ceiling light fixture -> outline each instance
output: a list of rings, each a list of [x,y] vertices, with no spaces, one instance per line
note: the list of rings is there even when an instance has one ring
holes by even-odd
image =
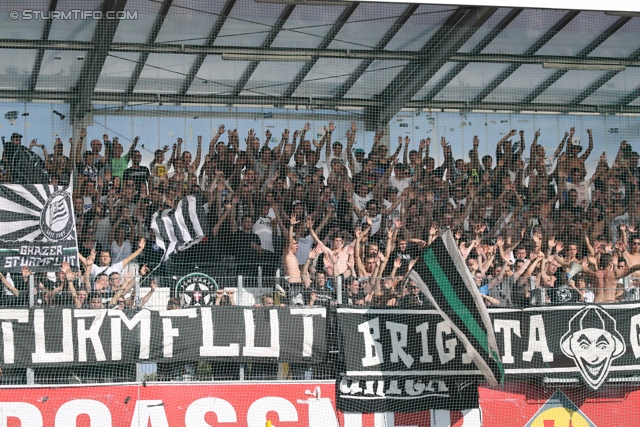
[[[640,12],[622,11],[605,11],[604,13],[605,15],[623,17],[632,17],[630,18],[636,17],[640,17]]]
[[[307,62],[312,60],[312,55],[281,55],[259,54],[252,54],[230,53],[222,53],[222,60],[250,61],[270,61],[289,62],[298,61]]]
[[[543,62],[541,66],[545,69],[572,70],[604,71],[624,71],[626,68],[626,66],[622,64],[600,64],[578,63],[547,62]]]
[[[319,0],[253,0],[257,3],[265,3],[284,4],[295,5],[318,6],[345,6],[353,4],[351,1],[327,0],[329,1]]]

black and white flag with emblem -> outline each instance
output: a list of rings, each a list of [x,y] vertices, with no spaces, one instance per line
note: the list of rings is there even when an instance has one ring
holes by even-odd
[[[156,233],[156,244],[165,251],[163,260],[165,260],[174,252],[184,250],[201,241],[204,236],[207,229],[206,220],[206,216],[201,196],[189,195],[178,202],[175,208],[157,212],[152,216],[151,225],[151,229]]]
[[[12,273],[20,273],[23,266],[27,266],[33,271],[56,271],[66,260],[75,270],[78,266],[77,247],[77,239],[72,199],[72,188],[42,184],[28,185],[0,185],[0,259],[2,270]]]

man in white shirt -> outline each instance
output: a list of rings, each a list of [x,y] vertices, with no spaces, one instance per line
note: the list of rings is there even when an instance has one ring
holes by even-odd
[[[261,242],[261,246],[263,250],[268,251],[272,253],[274,252],[273,241],[273,228],[272,221],[275,217],[271,217],[270,214],[272,212],[269,205],[265,204],[262,208],[261,216],[259,217],[253,225],[253,233],[259,236]]]
[[[356,174],[361,172],[363,168],[362,164],[365,158],[365,150],[361,148],[356,148],[358,149],[353,150],[352,159],[352,166],[351,170],[352,176]]]
[[[327,152],[326,161],[330,173],[333,166],[332,165],[333,160],[336,159],[340,160],[342,164],[346,166],[348,163],[348,153],[343,150],[343,145],[338,141],[332,143],[333,152],[330,151],[329,147],[327,147]]]
[[[92,250],[91,255],[85,259],[79,252],[78,255],[79,259],[85,267],[91,266],[90,276],[93,281],[98,274],[103,273],[109,275],[113,272],[121,273],[124,267],[139,256],[144,249],[146,242],[143,237],[139,242],[139,248],[123,260],[115,264],[111,264],[111,255],[109,251],[105,249],[101,250],[99,260],[100,265],[99,266],[94,263],[96,255],[96,251]]]
[[[410,167],[402,163],[397,163],[394,169],[394,175],[389,180],[389,185],[395,187],[401,193],[410,186],[412,179],[410,175]]]
[[[579,168],[573,168],[570,175],[567,179],[565,183],[565,189],[567,193],[571,190],[575,190],[577,192],[577,196],[576,205],[578,206],[585,207],[591,200],[590,188],[591,186],[591,179],[583,179],[583,171]]]

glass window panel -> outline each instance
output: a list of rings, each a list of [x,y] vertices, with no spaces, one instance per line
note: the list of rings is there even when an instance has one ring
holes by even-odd
[[[510,65],[508,64],[486,63],[470,63],[446,86],[433,100],[444,100],[469,101],[473,99],[500,73]]]
[[[34,49],[0,49],[0,63],[5,65],[0,68],[0,89],[24,90],[28,89],[31,76],[36,57],[38,51]]]
[[[54,90],[58,91],[65,90],[70,90],[76,83],[86,59],[87,52],[83,51],[58,51],[46,50],[44,54],[41,67],[36,86],[36,90]],[[81,61],[77,58],[83,58]]]
[[[619,73],[583,101],[582,104],[596,105],[605,104],[615,104],[622,98],[637,87],[640,80],[640,68],[634,68],[628,68],[624,71]]]
[[[382,4],[365,2],[367,3],[361,3],[335,37],[333,42],[329,46],[330,49],[367,49],[374,48],[378,42],[387,32],[406,8],[408,5],[386,3]]]
[[[628,57],[640,47],[640,18],[633,18],[588,55],[588,56],[601,57]]]
[[[628,105],[632,106],[635,106],[640,105],[640,97],[637,98]]]
[[[409,61],[392,61],[374,60],[367,69],[365,73],[361,76],[347,93],[344,98],[351,98],[368,99],[384,90],[387,86],[403,68]]]
[[[146,92],[175,93],[179,91],[197,55],[167,54],[156,54],[152,53],[149,56],[137,82],[134,92]]]
[[[291,82],[304,66],[305,62],[278,62],[264,61],[260,63],[243,89],[240,95],[249,95],[282,96],[289,86]]]
[[[604,74],[604,71],[570,70],[548,88],[532,102],[537,103],[546,103],[561,104],[570,103],[574,99],[587,87],[593,82]]]
[[[82,19],[80,15],[72,14],[73,19],[56,19],[52,20],[51,27],[48,40],[56,40],[91,41],[99,21],[100,20],[90,18]],[[80,10],[87,11],[101,11],[102,0],[59,0],[56,7],[56,11],[68,12]]]
[[[227,19],[214,43],[217,46],[243,46],[260,47],[266,38],[271,29],[277,22],[286,5],[258,3],[251,0],[238,0],[233,8],[231,13]]]
[[[208,55],[202,64],[198,72],[187,93],[190,94],[228,94],[232,93],[238,80],[243,74],[245,70],[251,61],[223,61],[221,55]]]
[[[451,6],[431,5],[421,5],[414,13],[385,47],[386,50],[420,50],[437,30],[441,27],[453,12],[456,8]]]
[[[585,47],[619,19],[619,17],[605,15],[601,12],[582,12],[570,22],[536,53],[536,55],[547,55],[570,56],[576,55]]]
[[[457,62],[448,62],[436,72],[421,89],[413,96],[412,100],[422,100],[438,83],[448,72],[458,64]]]
[[[458,51],[458,52],[467,53],[471,52],[476,45],[494,30],[497,25],[510,13],[512,9],[508,8],[500,8],[476,31]]]
[[[0,4],[0,38],[5,39],[24,39],[28,40],[41,39],[42,37],[45,21],[40,19],[36,20],[32,20],[26,25],[24,19],[12,19],[9,12],[16,11],[20,11],[26,8],[24,0],[3,0]],[[48,11],[50,2],[45,2],[43,9]]]
[[[140,59],[140,53],[130,52],[110,52],[105,61],[95,88],[96,91],[105,91],[109,92],[113,91],[120,92],[124,92],[127,88],[131,77]]]
[[[535,9],[525,9],[480,53],[509,54],[519,54],[523,53],[531,46],[557,22],[568,12],[563,10]]]
[[[447,5],[421,5],[407,21],[387,45],[385,50],[404,51],[420,50],[432,36],[434,32],[438,30],[447,19],[457,8]]]
[[[332,97],[360,64],[361,60],[353,59],[320,58],[296,90],[293,96],[306,97]]]
[[[156,43],[204,45],[204,44],[224,7],[225,0],[176,0],[172,4],[160,30],[156,39]]]
[[[519,102],[526,98],[531,92],[536,87],[554,73],[556,70],[542,68],[542,66],[537,64],[523,64],[483,100],[485,102]]]
[[[120,20],[113,41],[116,43],[126,42],[137,43],[146,43],[148,40],[153,27],[157,19],[162,6],[162,2],[150,2],[147,0],[128,0],[125,7],[125,11],[137,12],[137,19],[133,20]]]
[[[272,43],[272,47],[284,47],[317,48],[345,8],[337,6],[329,6],[320,8],[322,13],[319,13],[319,8],[314,6],[299,6],[295,7],[284,26]]]

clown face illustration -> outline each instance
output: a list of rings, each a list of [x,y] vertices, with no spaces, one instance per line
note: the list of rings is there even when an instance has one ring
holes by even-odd
[[[621,356],[625,350],[624,340],[616,328],[615,320],[609,314],[599,307],[588,307],[577,313],[569,322],[570,330],[561,338],[561,348],[564,354],[572,358],[579,368],[584,380],[592,389],[597,390],[606,380],[612,361]]]

